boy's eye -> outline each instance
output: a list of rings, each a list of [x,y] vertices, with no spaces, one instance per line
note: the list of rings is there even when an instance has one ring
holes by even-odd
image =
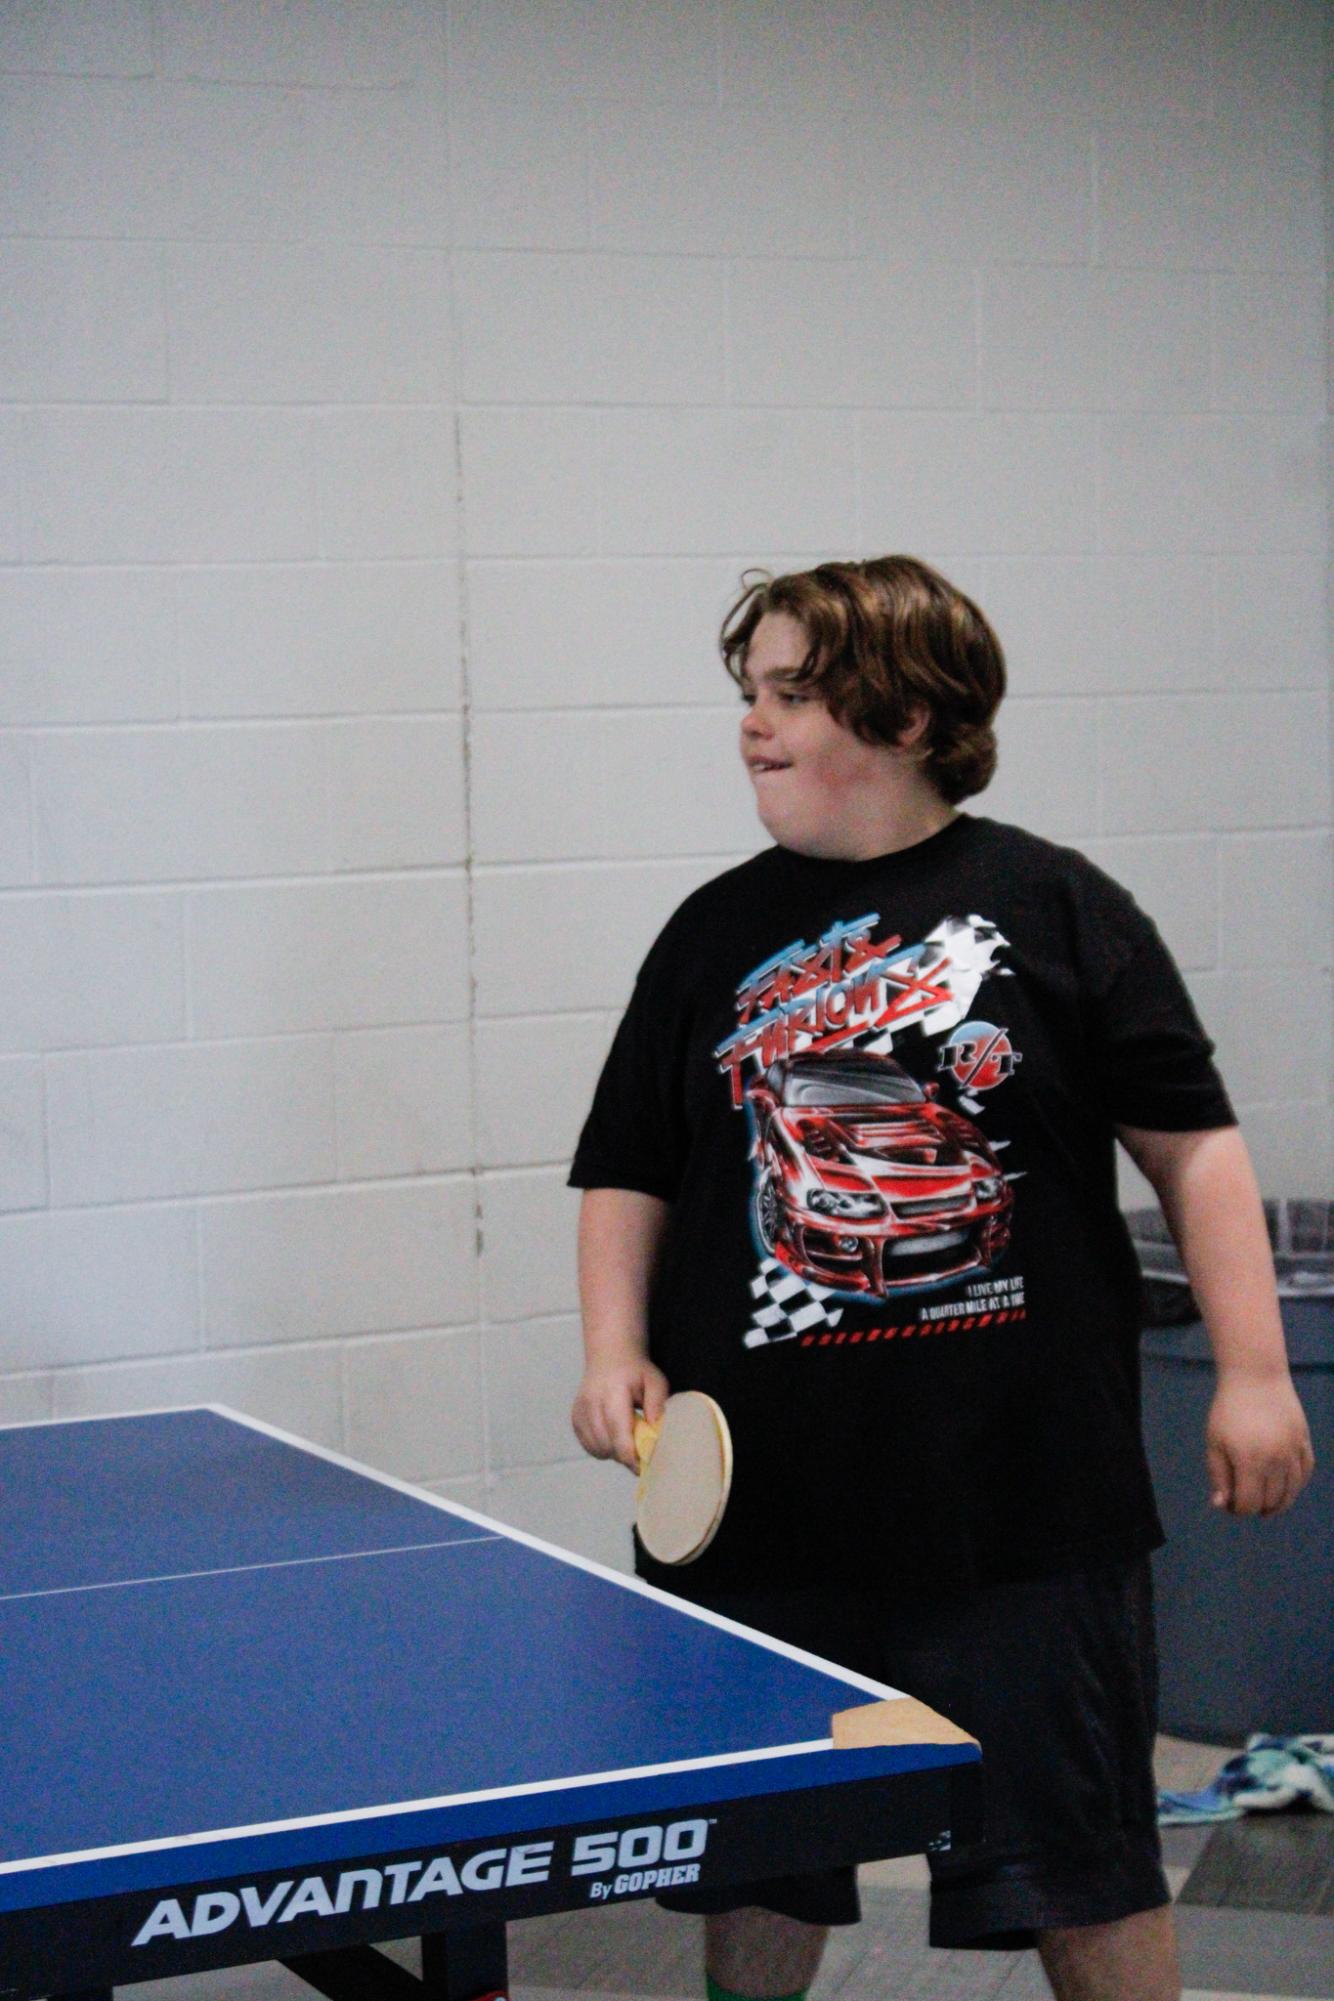
[[[775,691],[781,704],[792,706],[804,704],[812,698],[808,692],[794,689],[779,688]],[[741,701],[749,706],[753,704],[757,696],[753,689],[742,687],[739,691]]]

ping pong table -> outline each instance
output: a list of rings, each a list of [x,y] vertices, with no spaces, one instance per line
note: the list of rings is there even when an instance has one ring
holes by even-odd
[[[505,1922],[530,1915],[948,1846],[980,1824],[979,1747],[910,1697],[696,1609],[646,1585],[216,1405],[196,1409],[0,1427],[0,1998],[108,1994],[117,1984],[277,1959],[332,1999],[468,2001],[506,1989]],[[422,1936],[421,1981],[373,1949],[375,1941]]]

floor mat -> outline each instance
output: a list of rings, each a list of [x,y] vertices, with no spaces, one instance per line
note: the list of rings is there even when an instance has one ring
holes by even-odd
[[[1296,1810],[1252,1815],[1214,1828],[1178,1897],[1178,1903],[1230,1908],[1255,1909],[1334,1917],[1334,1815]]]

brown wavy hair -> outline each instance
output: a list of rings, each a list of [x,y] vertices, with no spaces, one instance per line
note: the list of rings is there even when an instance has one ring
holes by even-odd
[[[974,603],[931,566],[909,555],[889,555],[865,561],[829,561],[810,570],[779,575],[749,568],[741,574],[742,593],[724,618],[719,641],[726,672],[742,687],[749,644],[759,620],[769,612],[794,616],[804,629],[809,647],[793,685],[816,689],[832,715],[868,743],[896,743],[923,704],[930,720],[916,750],[928,776],[946,801],[956,803],[985,789],[994,775],[998,756],[993,720],[1007,687],[1004,654],[993,628]]]

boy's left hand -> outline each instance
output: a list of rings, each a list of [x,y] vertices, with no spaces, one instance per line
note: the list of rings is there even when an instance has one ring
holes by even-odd
[[[1307,1420],[1288,1373],[1277,1377],[1224,1375],[1219,1381],[1206,1426],[1206,1452],[1211,1504],[1235,1515],[1270,1517],[1289,1508],[1312,1477],[1314,1459]]]

